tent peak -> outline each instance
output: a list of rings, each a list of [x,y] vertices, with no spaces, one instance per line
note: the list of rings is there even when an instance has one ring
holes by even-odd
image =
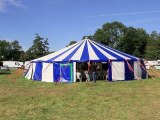
[[[83,40],[86,41],[92,41],[92,40],[85,37]]]
[[[84,38],[87,39],[87,36]]]

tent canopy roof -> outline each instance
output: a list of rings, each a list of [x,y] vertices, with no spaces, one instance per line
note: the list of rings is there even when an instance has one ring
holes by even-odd
[[[34,60],[31,61],[34,62],[40,61],[47,62],[89,62],[87,61],[96,62],[105,62],[110,60],[113,61],[118,61],[131,60],[136,61],[140,59],[138,58],[125,53],[119,51],[104,45],[88,39],[84,39],[70,46],[64,48],[60,50],[50,54]]]

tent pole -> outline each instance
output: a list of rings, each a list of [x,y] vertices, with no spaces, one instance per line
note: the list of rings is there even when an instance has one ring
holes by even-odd
[[[159,78],[160,76],[154,68],[154,71],[149,63],[148,62],[150,69],[151,67],[151,70],[152,72],[157,74]]]

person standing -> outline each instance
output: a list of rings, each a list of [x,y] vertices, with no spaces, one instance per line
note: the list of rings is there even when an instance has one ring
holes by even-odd
[[[82,77],[81,73],[77,70],[76,75],[77,81],[82,82]]]
[[[88,74],[90,81],[92,79],[92,75],[91,68],[91,62],[90,61],[86,64],[88,64]]]
[[[96,76],[97,72],[96,74],[97,70],[97,66],[95,62],[92,66],[92,78],[94,83],[96,83],[96,82],[97,74]]]
[[[90,82],[90,77],[88,73],[88,71],[85,71],[86,78],[86,82]]]

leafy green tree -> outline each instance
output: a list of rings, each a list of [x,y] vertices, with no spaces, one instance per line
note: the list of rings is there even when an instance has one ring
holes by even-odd
[[[20,60],[21,53],[23,52],[22,48],[19,44],[19,41],[17,40],[12,41],[14,42],[9,42],[5,40],[0,40],[0,59],[3,60],[16,60],[16,61]]]
[[[4,60],[8,60],[12,58],[10,56],[11,54],[11,47],[9,42],[5,40],[0,40],[0,61]]]
[[[160,39],[160,33],[157,33],[157,31],[152,31],[151,35],[150,33],[150,37],[152,40],[156,40],[156,41]]]
[[[20,56],[19,61],[25,62],[25,53],[26,52],[22,51]]]
[[[49,52],[49,46],[48,48],[49,43],[48,42],[48,38],[45,39],[39,36],[39,34],[36,34],[36,36],[33,42],[33,45],[26,51],[24,59],[25,58],[27,60],[31,60],[36,58],[41,57],[48,54]]]
[[[106,23],[102,26],[102,29],[97,29],[97,30],[94,35],[94,37],[95,41],[96,41],[109,46],[115,48],[116,48],[121,38],[122,38],[125,31],[126,26],[119,22],[115,21],[116,22]]]
[[[148,40],[147,46],[146,47],[146,51],[145,58],[149,60],[155,60],[160,59],[160,33],[158,33],[155,31],[153,31],[150,35],[149,39]]]
[[[45,39],[41,37],[37,34],[36,35],[35,40],[33,42],[33,46],[31,47],[32,53],[33,53],[35,58],[44,56],[45,55],[50,51],[48,51],[49,49],[48,44],[49,46],[48,39],[43,40]]]
[[[94,40],[94,36],[93,35],[89,35],[87,36],[83,36],[82,39],[83,40],[87,38],[87,39]]]
[[[34,54],[32,51],[32,48],[30,48],[25,52],[26,53],[22,55],[24,56],[20,57],[26,61],[29,61],[35,59]]]
[[[15,61],[20,60],[21,55],[23,52],[22,48],[19,44],[19,41],[18,40],[14,40],[14,41],[10,43],[11,48],[11,52],[12,60],[17,60]]]
[[[143,58],[145,54],[146,44],[147,46],[147,41],[149,37],[149,36],[146,32],[145,30],[141,29],[136,29],[132,27],[126,28],[126,32],[125,30],[123,37],[118,44],[117,49],[121,51],[125,52],[132,55],[136,55],[135,56]]]
[[[71,41],[70,42],[67,46],[69,46],[78,42],[73,40]]]

